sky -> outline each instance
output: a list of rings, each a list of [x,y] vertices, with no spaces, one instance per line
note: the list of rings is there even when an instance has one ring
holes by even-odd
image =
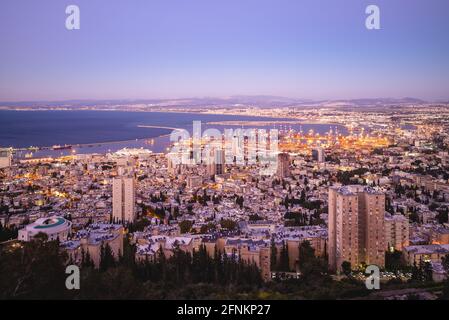
[[[319,100],[388,97],[414,97],[429,100],[449,100],[449,0],[177,0],[0,0],[0,101],[27,101],[81,99],[135,99],[201,97],[221,97],[235,95],[270,95]],[[365,27],[366,7],[371,4],[379,5],[381,30],[369,30]],[[79,5],[81,29],[68,31],[65,26],[67,5]]]

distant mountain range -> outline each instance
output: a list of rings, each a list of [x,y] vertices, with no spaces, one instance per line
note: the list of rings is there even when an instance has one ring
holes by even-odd
[[[261,95],[252,96],[250,95],[238,95],[240,96],[218,97],[200,97],[177,99],[146,99],[124,100],[76,100],[54,101],[34,101],[12,102],[0,102],[0,107],[69,107],[74,108],[78,107],[111,106],[126,106],[143,104],[153,106],[187,107],[190,106],[198,108],[203,107],[246,107],[250,106],[265,107],[282,107],[299,106],[322,107],[361,107],[389,105],[403,105],[414,104],[418,105],[430,102],[415,98],[407,97],[398,99],[396,98],[373,98],[353,99],[331,100],[315,100],[291,98],[275,96]],[[446,104],[449,102],[438,102]]]

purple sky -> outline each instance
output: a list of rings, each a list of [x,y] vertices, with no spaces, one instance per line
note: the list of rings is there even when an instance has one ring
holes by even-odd
[[[124,99],[265,94],[314,99],[329,99],[373,97],[414,97],[433,100],[449,99],[449,1],[442,0],[190,0],[0,0],[0,101],[84,99]],[[365,7],[370,4],[377,4],[381,10],[381,30],[371,32],[365,28]],[[79,5],[81,12],[81,30],[69,31],[65,29],[65,7],[71,4]]]

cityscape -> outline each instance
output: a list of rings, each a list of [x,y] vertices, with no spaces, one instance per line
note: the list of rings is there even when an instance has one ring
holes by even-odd
[[[20,40],[28,39],[33,57],[19,40],[3,37],[0,67],[6,71],[0,76],[0,300],[112,300],[243,301],[225,310],[228,314],[270,314],[270,300],[448,300],[449,296],[449,98],[447,22],[440,12],[448,3],[435,0],[435,22],[416,35],[427,45],[403,58],[393,57],[395,49],[405,54],[413,37],[387,14],[381,29],[374,20],[398,6],[379,1],[379,7],[356,4],[338,20],[334,31],[329,21],[315,31],[291,32],[293,1],[282,1],[284,8],[263,0],[258,11],[247,3],[241,5],[242,12],[255,14],[247,19],[234,11],[240,4],[204,5],[208,15],[179,3],[180,8],[169,9],[159,1],[150,1],[153,20],[147,21],[142,9],[149,5],[113,3],[107,12],[129,14],[119,30],[115,23],[100,16],[97,31],[92,16],[98,6],[81,0],[68,8],[45,1],[36,10],[48,11],[48,21],[39,26],[50,33],[40,54],[27,21],[23,26],[13,18],[0,16],[0,29],[9,28]],[[361,44],[360,54],[375,51],[366,41],[376,41],[388,48],[368,66],[353,50],[330,40],[336,38]],[[214,309],[196,309],[187,303],[177,314],[210,316]],[[53,32],[49,26],[60,12],[67,22]],[[15,17],[20,6],[8,0],[1,7]],[[303,36],[304,46],[318,57],[303,52],[290,39]],[[417,16],[425,5],[411,0],[410,16]],[[300,54],[299,61],[308,61],[310,68],[292,71],[299,63],[290,51]],[[321,11],[319,5],[308,4],[311,22]],[[398,28],[404,44],[383,34]],[[65,58],[55,58],[55,51],[67,53],[74,66],[67,67]],[[167,38],[148,32],[146,23],[163,31]],[[327,46],[310,39],[316,32],[329,42]],[[329,4],[329,12],[340,13],[342,8]],[[140,42],[140,38],[153,41],[154,48]],[[233,45],[241,50],[241,57],[227,47]],[[223,23],[234,17],[235,28]],[[183,27],[186,18],[198,20]],[[80,58],[73,56],[70,50],[79,50]],[[350,31],[361,21],[360,31]],[[273,21],[263,18],[272,11]],[[75,46],[64,44],[63,35]],[[66,71],[72,72],[68,79],[61,75]],[[164,19],[156,14],[171,12]],[[442,24],[447,32],[435,31]],[[268,42],[272,51],[263,51]],[[336,57],[327,56],[333,49]]]
[[[227,112],[292,119],[285,124],[275,120],[271,127],[276,127],[278,147],[274,155],[274,171],[264,173],[259,152],[251,162],[249,136],[238,136],[235,129],[230,150],[237,153],[227,162],[224,134],[215,141],[204,134],[199,143],[199,161],[182,162],[177,158],[172,145],[166,152],[155,152],[146,148],[125,148],[109,153],[78,154],[74,148],[67,156],[31,157],[14,158],[15,148],[3,148],[1,154],[1,221],[2,251],[6,261],[22,250],[34,249],[41,254],[57,254],[62,264],[73,264],[111,277],[134,276],[129,286],[150,282],[163,287],[163,281],[197,287],[204,281],[214,283],[212,292],[198,290],[192,295],[168,288],[159,292],[154,298],[215,298],[243,294],[253,298],[289,298],[437,299],[446,294],[447,262],[449,251],[448,203],[449,199],[449,110],[447,105],[423,104],[388,107],[363,108],[327,107],[304,110],[300,107],[229,110]],[[380,290],[371,291],[365,287],[366,269],[370,264],[379,267]],[[305,132],[290,128],[304,122],[332,123],[326,133]],[[3,291],[4,297],[39,294],[36,288],[18,288],[11,282],[13,291]],[[46,246],[36,249],[36,238],[58,243],[58,251],[45,252]],[[251,287],[229,292],[225,285],[238,279]],[[14,273],[20,280],[20,270],[2,266],[2,274],[9,279]],[[284,294],[279,288],[285,282],[297,283],[298,288]],[[102,297],[142,298],[149,294],[144,286],[135,296],[107,296]],[[213,272],[207,275],[206,270],[227,267],[229,274]],[[160,275],[181,263],[185,265],[175,273]],[[221,124],[249,127],[251,121]],[[345,134],[333,130],[336,124],[346,128]],[[189,151],[185,157],[193,161],[195,152]],[[255,126],[267,126],[268,122],[254,121]],[[195,271],[200,260],[205,270]],[[182,142],[187,145],[195,143],[190,138]],[[82,297],[88,298],[92,292],[82,292]],[[181,159],[185,150],[177,148]],[[217,258],[225,264],[218,266]],[[214,113],[227,111],[215,109]]]

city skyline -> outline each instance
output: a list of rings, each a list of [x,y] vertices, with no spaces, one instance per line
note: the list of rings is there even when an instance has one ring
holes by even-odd
[[[311,305],[316,314],[324,300],[449,300],[449,40],[449,0],[230,0],[226,1],[194,0],[39,0],[2,0],[0,6],[0,244],[0,300],[127,300],[154,301],[150,308],[171,317],[220,318],[238,315],[275,317],[279,311],[300,314],[309,300],[322,301]]]
[[[365,109],[332,107],[320,108],[274,108],[204,109],[203,113],[216,112],[217,121],[208,121],[210,127],[206,130],[194,123],[193,137],[186,131],[172,128],[179,139],[162,140],[168,133],[160,132],[153,138],[106,143],[96,142],[85,146],[68,144],[71,136],[89,132],[89,122],[101,113],[96,111],[40,111],[34,112],[0,111],[4,117],[12,117],[13,128],[27,128],[42,140],[44,131],[32,126],[36,121],[67,142],[50,147],[0,148],[0,252],[2,259],[0,282],[5,289],[0,294],[0,299],[58,298],[63,299],[199,299],[248,297],[257,300],[286,299],[439,300],[448,298],[449,248],[449,138],[447,105],[411,104],[393,109],[386,105]],[[102,116],[106,126],[122,134],[136,124],[130,114],[144,122],[145,115],[155,121],[156,112],[105,112]],[[267,139],[262,127],[279,123],[278,137]],[[31,274],[22,283],[32,257],[42,257],[32,264],[32,268],[50,271]],[[108,114],[125,120],[127,130],[120,130],[120,123],[105,121]],[[167,129],[174,114],[167,111],[160,119]],[[49,124],[57,124],[68,130],[71,123],[79,130],[59,132]],[[200,117],[200,113],[179,113],[185,126],[189,116]],[[97,140],[109,141],[102,131],[93,134]],[[112,290],[91,290],[108,285]],[[237,110],[233,120],[223,120]],[[154,286],[172,286],[155,291]],[[316,126],[303,127],[304,121]],[[10,130],[7,135],[21,135]],[[266,155],[274,162],[263,161]],[[235,127],[246,126],[244,132]],[[206,281],[209,289],[202,289]]]
[[[349,1],[345,6],[329,1],[229,1],[221,3],[211,3],[204,1],[167,3],[160,1],[138,1],[131,5],[123,1],[114,2],[77,0],[73,3],[45,1],[34,3],[8,0],[2,3],[0,14],[0,38],[4,49],[0,54],[0,101],[52,101],[78,99],[146,99],[200,97],[216,97],[238,95],[271,95],[314,100],[386,97],[413,97],[433,101],[447,100],[449,89],[449,45],[446,39],[449,24],[445,13],[449,11],[449,2],[438,0],[429,2],[415,1]],[[74,3],[80,7],[81,30],[70,30],[65,29],[66,7]],[[381,30],[369,30],[365,27],[366,7],[374,3],[380,7]]]

